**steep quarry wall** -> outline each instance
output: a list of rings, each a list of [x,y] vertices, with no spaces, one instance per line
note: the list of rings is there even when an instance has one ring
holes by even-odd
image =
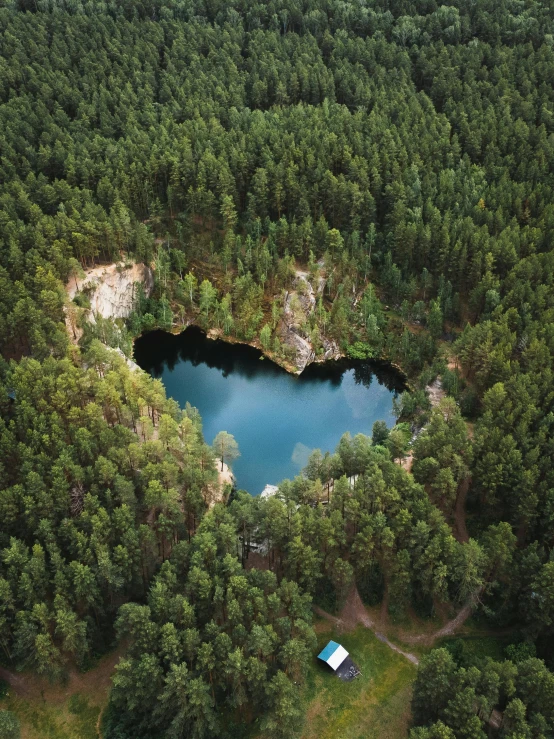
[[[295,351],[295,363],[297,368],[297,374],[301,373],[307,365],[317,360],[305,326],[311,313],[315,310],[316,302],[316,293],[309,279],[308,273],[298,270],[291,290],[286,293],[285,297],[284,314],[280,329],[280,337],[283,343],[293,347]],[[342,355],[335,342],[324,339],[323,344],[324,355],[320,357],[319,361],[338,358]],[[324,281],[320,280],[317,289],[318,295],[323,289]]]
[[[133,308],[136,290],[135,283],[141,283],[147,296],[151,293],[154,283],[152,270],[148,266],[141,264],[134,264],[127,267],[123,265],[110,264],[93,268],[86,271],[84,277],[71,278],[67,286],[68,296],[72,300],[77,292],[85,292],[88,296],[91,304],[89,320],[93,321],[96,314],[106,318],[125,318],[129,316]]]
[[[149,297],[154,287],[154,275],[151,268],[143,264],[134,264],[127,266],[120,264],[109,264],[88,269],[82,277],[72,277],[66,286],[70,302],[78,292],[85,293],[90,301],[90,309],[82,310],[72,303],[66,304],[66,322],[69,334],[73,341],[79,341],[83,330],[77,326],[83,318],[90,323],[95,323],[95,317],[100,316],[104,318],[127,318],[133,309],[136,298],[136,283],[142,284],[145,294]],[[278,330],[279,336],[283,344],[292,347],[294,351],[293,362],[298,375],[312,362],[340,358],[342,354],[334,341],[323,338],[323,352],[317,358],[307,329],[309,318],[315,309],[317,300],[326,282],[320,277],[314,287],[308,273],[298,269],[291,288],[286,294],[284,302],[284,311]],[[221,329],[213,329],[207,333],[213,338],[221,337]],[[190,321],[179,327],[184,330]],[[257,341],[252,344],[258,346]]]

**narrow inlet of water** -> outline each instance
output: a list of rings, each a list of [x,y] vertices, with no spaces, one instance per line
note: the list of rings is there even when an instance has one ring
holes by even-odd
[[[202,417],[204,437],[209,444],[221,429],[233,435],[239,445],[241,456],[232,464],[238,487],[257,496],[266,486],[297,475],[306,464],[310,453],[315,449],[333,452],[344,432],[370,434],[375,420],[384,420],[390,428],[395,422],[392,412],[393,397],[404,388],[403,380],[393,368],[377,363],[341,361],[309,366],[300,376],[291,375],[266,358],[255,348],[208,339],[203,331],[193,326],[177,336],[158,330],[139,337],[135,345],[135,360],[141,368],[163,381],[168,395],[184,407],[187,402],[198,409]]]

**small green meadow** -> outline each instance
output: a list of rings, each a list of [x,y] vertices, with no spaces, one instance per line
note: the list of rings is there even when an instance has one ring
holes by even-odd
[[[318,646],[322,649],[330,638],[343,645],[363,673],[351,683],[343,682],[325,665],[314,658],[307,680],[306,699],[306,721],[302,739],[373,739],[400,739],[407,737],[410,720],[411,687],[416,675],[416,667],[377,639],[370,630],[360,626],[348,634],[338,634],[330,626],[328,630],[318,629]]]

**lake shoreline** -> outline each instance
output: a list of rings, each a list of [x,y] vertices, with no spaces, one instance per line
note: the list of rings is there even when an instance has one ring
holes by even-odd
[[[134,285],[141,283],[146,295],[152,293],[154,278],[152,267],[142,264],[120,264],[116,262],[95,266],[69,280],[65,286],[68,295],[71,300],[88,285],[90,297],[94,304],[94,312],[90,309],[66,309],[65,322],[70,341],[76,344],[82,335],[82,329],[77,327],[77,316],[80,311],[89,322],[95,311],[105,318],[127,318],[132,310],[134,295]],[[310,366],[350,360],[332,339],[326,342],[332,346],[321,356],[315,356],[313,349],[304,366],[300,368],[288,360],[263,347],[258,338],[248,341],[232,335],[225,335],[221,328],[212,327],[205,329],[186,315],[182,316],[183,323],[172,326],[170,330],[157,329],[174,336],[179,336],[191,327],[199,328],[209,339],[221,341],[231,345],[242,345],[254,348],[270,361],[292,375],[300,376]],[[399,364],[383,357],[366,360],[383,369],[391,368],[400,375],[405,389],[412,390],[407,374]],[[133,338],[133,350],[130,359],[134,358],[136,342],[152,331],[144,332]],[[288,328],[298,339],[300,335],[292,323]],[[297,277],[306,280],[306,273],[297,269]]]
[[[276,357],[273,352],[266,351],[257,340],[249,341],[232,336],[225,335],[221,329],[213,328],[207,329],[194,322],[190,322],[173,328],[169,331],[158,328],[142,333],[133,339],[133,351],[132,360],[136,362],[135,353],[136,342],[151,334],[159,332],[179,339],[189,329],[199,330],[208,340],[230,345],[250,347],[260,353],[260,359],[269,361],[290,375],[300,377],[311,367],[316,366],[324,368],[326,366],[338,368],[342,366],[344,370],[364,364],[374,367],[382,372],[393,371],[400,379],[404,390],[411,391],[412,389],[408,375],[400,365],[383,357],[360,360],[352,359],[342,352],[331,358],[315,358],[307,363],[305,367],[300,371],[293,365]]]
[[[183,410],[189,402],[200,413],[203,423],[203,432],[208,444],[222,429],[234,436],[240,450],[240,457],[233,466],[238,486],[255,494],[261,493],[268,484],[275,485],[285,479],[293,479],[306,465],[313,450],[332,453],[344,433],[370,435],[375,420],[384,420],[390,428],[395,424],[393,400],[406,388],[404,376],[386,362],[346,358],[310,364],[300,375],[291,373],[265,356],[260,349],[245,342],[228,342],[196,326],[189,326],[184,333],[176,334],[159,330],[143,335],[135,344],[135,360],[142,369],[162,381],[168,397],[173,398]]]

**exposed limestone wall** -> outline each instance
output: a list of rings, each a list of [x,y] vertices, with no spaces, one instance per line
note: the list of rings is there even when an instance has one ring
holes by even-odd
[[[280,329],[280,336],[283,343],[294,348],[296,354],[295,361],[298,375],[310,364],[315,361],[323,361],[343,356],[335,343],[326,339],[324,341],[324,355],[317,360],[310,339],[304,327],[310,314],[316,309],[316,294],[307,273],[297,269],[292,291],[287,292],[285,296],[284,314]],[[323,290],[324,280],[319,279],[317,290],[318,294]]]
[[[97,267],[87,270],[84,277],[71,278],[67,286],[68,296],[72,300],[77,292],[86,292],[91,304],[89,320],[94,320],[94,315],[99,315],[105,318],[125,318],[129,316],[133,308],[136,290],[135,283],[141,283],[147,296],[151,293],[154,283],[152,270],[144,264],[134,264],[128,267],[121,265],[111,264]]]
[[[95,316],[106,318],[125,318],[129,316],[133,308],[136,296],[136,283],[141,283],[147,296],[151,294],[154,284],[154,276],[151,268],[142,264],[133,264],[127,267],[122,264],[110,264],[88,269],[82,277],[72,277],[66,286],[68,296],[71,301],[79,291],[86,293],[90,302],[90,309],[85,311],[84,318],[91,323],[95,323]],[[279,327],[279,335],[283,344],[294,349],[293,363],[298,375],[312,362],[341,358],[342,354],[334,341],[323,339],[323,353],[316,357],[306,326],[309,317],[315,309],[318,297],[325,285],[325,280],[320,277],[314,289],[308,272],[297,270],[291,290],[286,293],[284,304],[284,314]],[[69,333],[74,341],[78,341],[82,332],[77,326],[77,316],[84,312],[73,304],[69,303],[66,308],[66,321]],[[213,338],[224,338],[220,329],[214,329],[207,334]],[[183,330],[189,322],[177,328]],[[287,362],[287,369],[294,371]],[[258,342],[252,342],[253,346],[258,346]]]

